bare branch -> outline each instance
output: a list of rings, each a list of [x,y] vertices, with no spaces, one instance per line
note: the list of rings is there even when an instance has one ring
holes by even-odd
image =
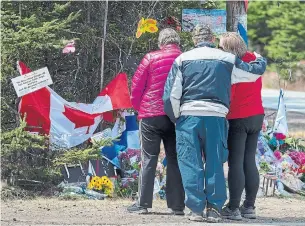
[[[2,102],[16,115],[18,115],[19,118],[19,112],[17,111],[6,102],[4,98],[2,98]]]

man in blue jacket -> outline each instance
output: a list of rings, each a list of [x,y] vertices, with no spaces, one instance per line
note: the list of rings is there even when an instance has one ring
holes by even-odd
[[[218,222],[222,219],[219,213],[226,200],[226,188],[223,167],[223,163],[227,161],[228,152],[227,147],[227,135],[228,127],[226,117],[229,107],[230,101],[231,85],[240,82],[251,82],[255,81],[265,72],[266,66],[266,60],[257,54],[257,60],[249,64],[242,61],[234,55],[215,48],[215,38],[211,30],[208,26],[196,26],[193,32],[193,40],[196,48],[180,55],[175,61],[168,76],[163,97],[165,111],[172,121],[176,123],[176,136],[178,160],[186,195],[185,204],[192,212],[188,219],[198,221],[203,221],[203,211],[207,206],[207,222]],[[205,160],[205,168],[203,161],[203,157]]]

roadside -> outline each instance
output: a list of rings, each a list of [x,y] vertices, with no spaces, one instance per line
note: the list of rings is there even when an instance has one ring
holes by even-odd
[[[284,102],[286,106],[286,111],[289,112],[297,112],[305,114],[305,92],[299,92],[284,90]],[[278,104],[280,91],[279,89],[273,90],[275,89],[263,89],[262,92],[263,106],[268,109],[272,109],[276,110],[278,108]]]
[[[205,225],[202,223],[194,223],[190,222],[184,217],[175,216],[169,215],[166,206],[166,202],[159,200],[154,202],[154,206],[150,213],[146,215],[130,214],[126,211],[126,207],[132,202],[129,200],[106,200],[100,201],[92,200],[70,201],[64,201],[54,198],[50,199],[39,199],[35,200],[2,202],[1,209],[1,225],[79,225],[155,225]],[[300,199],[258,198],[257,205],[258,219],[249,221],[245,220],[241,222],[224,221],[224,225],[243,225],[245,222],[258,225],[305,225],[304,209],[305,203],[305,198]]]
[[[305,138],[305,114],[297,112],[287,112],[287,114],[286,114],[289,132],[290,135],[292,136]],[[265,109],[265,116],[268,121],[270,125],[273,125],[275,120],[277,111],[273,109]]]

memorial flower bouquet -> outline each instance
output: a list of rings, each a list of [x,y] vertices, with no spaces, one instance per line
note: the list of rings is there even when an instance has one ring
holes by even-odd
[[[141,165],[140,164],[141,156],[141,152],[140,150],[132,149],[127,149],[126,151],[122,152],[119,154],[119,158],[121,165],[121,169],[123,170],[124,174],[124,178],[119,179],[117,183],[117,189],[116,191],[119,197],[130,198],[135,195],[138,189],[138,178]]]
[[[112,195],[114,190],[114,186],[111,180],[106,176],[98,177],[99,176],[95,176],[91,178],[89,183],[87,187],[88,189],[96,191],[101,192],[111,197]]]

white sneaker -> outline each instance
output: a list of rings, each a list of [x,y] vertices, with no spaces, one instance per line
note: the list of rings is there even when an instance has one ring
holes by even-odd
[[[199,214],[199,213],[190,212],[189,216],[188,214],[188,219],[191,221],[202,222],[204,221],[203,214],[204,213]]]

